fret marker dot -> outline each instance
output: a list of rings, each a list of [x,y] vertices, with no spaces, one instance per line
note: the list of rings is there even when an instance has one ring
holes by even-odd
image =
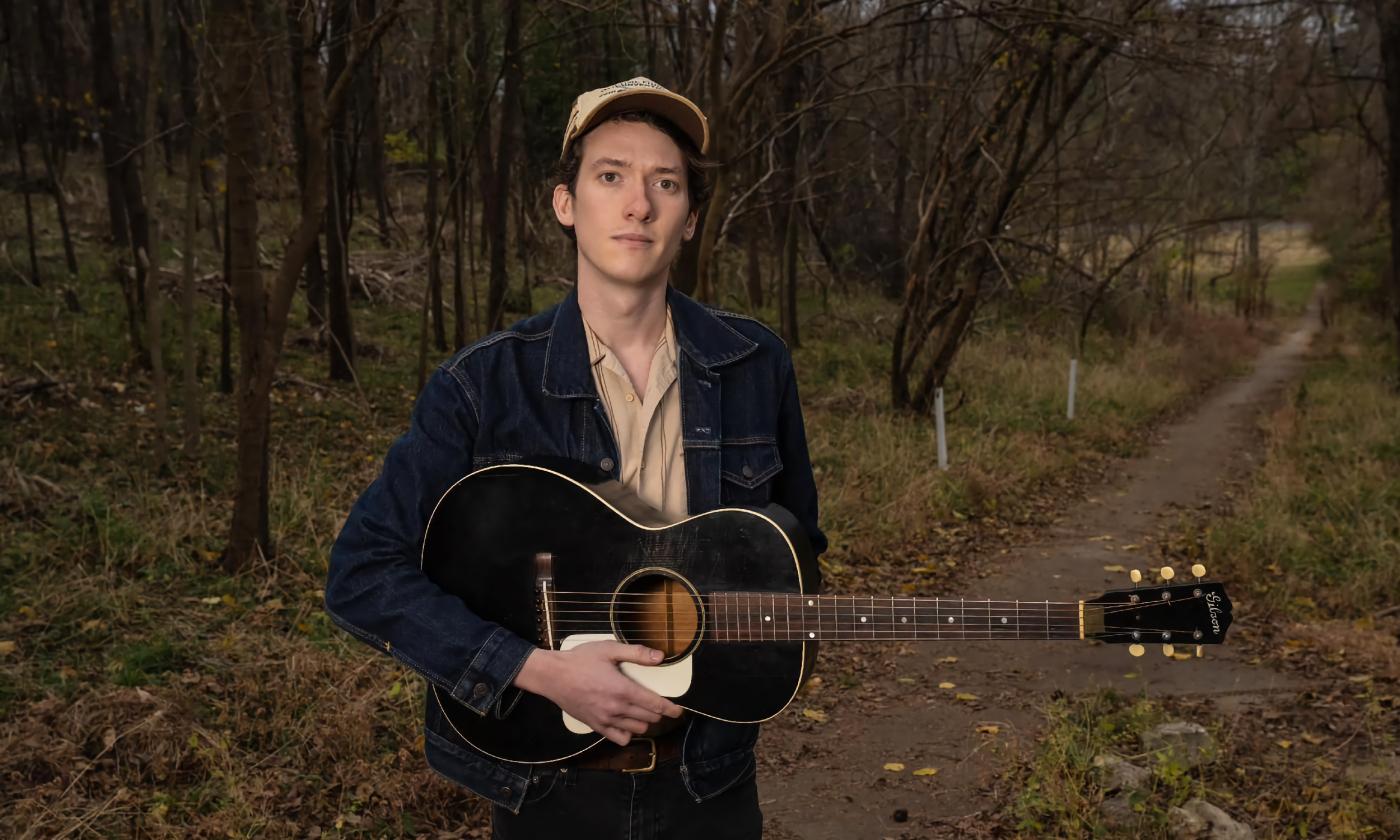
[[[861,615],[860,620],[863,623],[867,621],[867,617]]]
[[[815,633],[813,632],[809,632],[809,638],[815,638]]]
[[[901,617],[901,623],[907,623],[907,617]]]
[[[764,616],[764,620],[767,621],[771,621],[771,616]]]
[[[813,600],[809,600],[806,605],[810,607],[815,605]]]
[[[948,623],[954,623],[955,619],[953,619],[955,618],[950,616],[948,619]]]
[[[1005,617],[1001,617],[1001,623],[1003,624],[1007,624],[1009,620]]]

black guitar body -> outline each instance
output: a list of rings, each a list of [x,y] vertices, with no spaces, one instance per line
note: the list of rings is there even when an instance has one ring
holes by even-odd
[[[605,633],[666,650],[668,664],[689,656],[693,674],[688,691],[671,699],[692,712],[728,721],[759,722],[778,714],[791,700],[814,662],[815,645],[801,641],[727,641],[715,618],[725,614],[708,596],[718,592],[802,593],[817,579],[806,535],[792,515],[779,507],[722,509],[673,523],[658,522],[656,512],[640,508],[619,486],[576,462],[488,466],[460,480],[441,498],[430,519],[423,545],[422,568],[437,585],[461,598],[473,612],[544,648],[576,633]],[[574,755],[604,740],[597,733],[577,734],[565,728],[559,707],[539,696],[513,688],[490,714],[480,716],[433,687],[436,700],[459,735],[481,751],[504,760],[532,763],[555,761]],[[645,606],[647,622],[637,620]]]

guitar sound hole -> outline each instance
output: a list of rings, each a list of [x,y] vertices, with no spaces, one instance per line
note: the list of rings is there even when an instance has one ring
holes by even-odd
[[[639,572],[625,580],[618,590],[614,603],[612,616],[614,633],[625,642],[661,650],[665,655],[663,662],[670,662],[687,655],[698,643],[702,618],[699,595],[688,582],[668,570],[654,569]]]

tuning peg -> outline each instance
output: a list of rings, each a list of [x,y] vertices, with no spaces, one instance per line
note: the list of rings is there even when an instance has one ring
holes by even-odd
[[[1136,569],[1132,569],[1129,573],[1130,579],[1135,585],[1141,582],[1142,578],[1142,574],[1140,570]]]
[[[1206,567],[1202,564],[1198,563],[1191,567],[1191,574],[1198,579],[1203,578],[1206,574]]]
[[[1174,657],[1174,646],[1171,644],[1162,644],[1162,652],[1165,657],[1170,658]]]
[[[1145,649],[1142,644],[1134,643],[1129,646],[1128,651],[1134,657],[1140,657],[1144,655]]]
[[[1162,566],[1159,572],[1162,579],[1168,581],[1174,578],[1175,572],[1171,566]]]
[[[1195,656],[1198,658],[1203,657],[1203,646],[1199,645],[1195,645]]]

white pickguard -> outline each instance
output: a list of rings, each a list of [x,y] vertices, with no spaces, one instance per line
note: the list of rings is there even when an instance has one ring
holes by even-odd
[[[627,662],[619,663],[622,673],[652,691],[664,697],[679,697],[689,690],[692,679],[692,660],[688,656],[675,662],[662,665],[648,666]],[[618,641],[617,637],[611,634],[576,634],[564,638],[559,645],[559,650],[564,651],[585,643],[599,641]],[[588,734],[595,730],[561,710],[566,728],[577,734]]]

